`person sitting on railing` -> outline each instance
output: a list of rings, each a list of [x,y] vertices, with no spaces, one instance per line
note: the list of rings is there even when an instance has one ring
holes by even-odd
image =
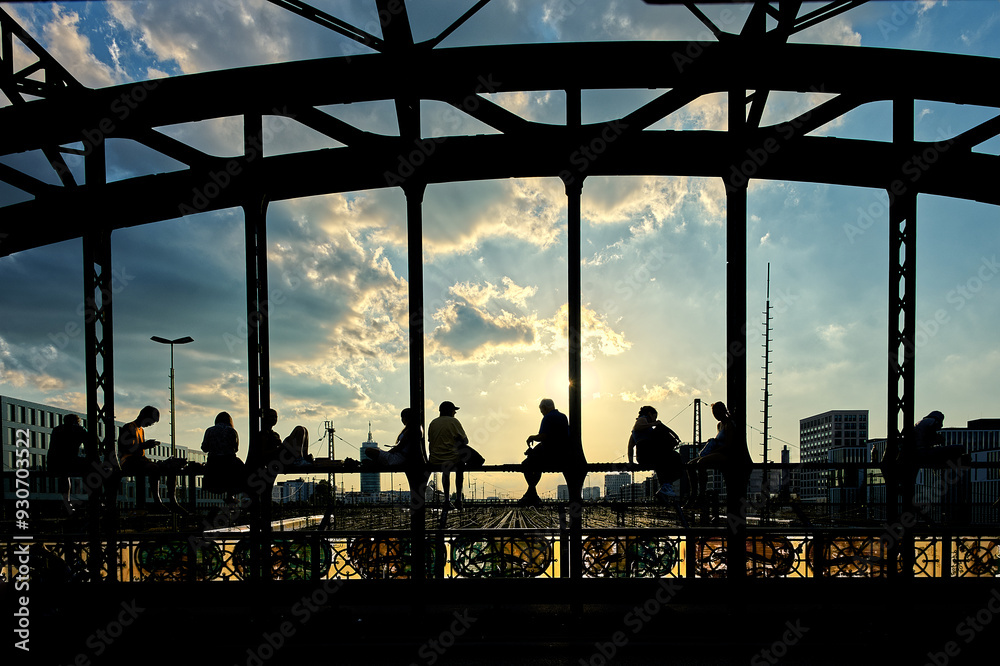
[[[656,499],[662,502],[667,502],[678,497],[671,483],[680,477],[682,467],[679,454],[675,450],[680,441],[679,437],[668,427],[658,420],[658,412],[651,406],[642,406],[628,439],[628,460],[631,465],[634,458],[641,466],[653,469],[661,486],[656,494]]]
[[[278,419],[277,411],[272,408],[264,411],[261,420],[262,427],[259,438],[257,451],[252,448],[248,453],[246,464],[246,468],[249,475],[247,482],[251,492],[251,499],[259,503],[270,496],[277,474],[281,472],[280,455],[282,447],[282,440],[280,436],[274,429]]]
[[[456,497],[455,508],[462,509],[463,464],[459,454],[460,447],[468,445],[469,440],[461,424],[455,415],[459,408],[450,401],[444,401],[439,406],[439,416],[430,422],[428,429],[429,463],[442,465],[442,487],[445,498],[444,509],[450,509],[450,472],[454,470],[456,483]]]
[[[541,478],[543,470],[558,468],[566,464],[570,437],[569,424],[567,417],[555,408],[553,399],[545,398],[539,402],[539,410],[543,414],[538,433],[528,436],[526,442],[529,447],[525,452],[526,456],[522,464],[524,470],[523,474],[528,485],[526,492],[516,503],[520,506],[540,506],[541,502],[536,487]],[[537,441],[536,447],[531,445]]]
[[[914,496],[914,487],[920,467],[946,465],[957,467],[969,462],[970,458],[962,445],[944,445],[944,436],[939,432],[943,426],[944,416],[941,411],[932,411],[912,427],[903,431],[897,460],[905,474],[896,481],[909,485],[898,488],[911,511],[917,512],[917,508],[912,500]]]
[[[695,486],[694,497],[703,496],[707,475],[704,470],[711,468],[720,470],[728,484],[744,485],[748,479],[751,461],[745,437],[733,419],[724,403],[720,401],[711,405],[712,414],[718,421],[716,437],[710,439],[697,457],[687,463],[694,468],[692,476]],[[745,492],[745,487],[736,492],[736,488],[729,488],[728,496],[735,497]]]
[[[153,480],[152,499],[158,511],[166,512],[167,508],[163,503],[159,495],[160,481],[160,470],[158,464],[146,457],[145,450],[160,445],[159,441],[145,439],[145,430],[159,421],[159,411],[155,407],[146,406],[141,409],[137,418],[121,427],[118,440],[118,454],[120,469],[125,475],[133,475],[136,479],[136,508],[141,509],[145,508],[145,483],[139,482],[147,477]]]
[[[402,468],[409,483],[411,495],[411,503],[422,502],[429,473],[426,468],[427,460],[422,429],[415,421],[412,408],[407,407],[401,411],[400,418],[404,427],[397,437],[395,445],[387,450],[371,447],[364,449],[364,454],[382,466],[390,468]]]
[[[236,456],[239,449],[239,435],[234,427],[231,415],[226,412],[220,412],[215,419],[215,424],[205,431],[201,448],[207,455],[204,483],[205,490],[212,492],[222,491],[226,494],[225,501],[229,504],[235,503],[235,494],[245,489],[246,475],[246,465]]]
[[[59,491],[62,495],[64,504],[70,514],[74,512],[70,497],[71,481],[69,477],[87,475],[100,465],[96,439],[90,436],[81,424],[77,414],[68,414],[63,417],[62,423],[52,430],[48,454],[46,459],[48,470],[58,475]],[[81,444],[84,448],[85,457],[81,457]],[[97,488],[90,488],[90,495]]]
[[[296,425],[291,432],[283,441],[281,446],[288,452],[286,456],[290,455],[291,459],[291,465],[296,466],[309,465],[312,461],[312,457],[308,452],[308,444],[309,442],[308,431],[303,425]]]
[[[944,415],[939,411],[932,411],[925,417],[915,424],[912,431],[912,436],[904,439],[901,455],[904,462],[910,462],[918,466],[922,464],[944,464],[950,461],[959,461],[965,454],[965,447],[961,445],[944,445],[944,437],[939,431],[943,427]]]

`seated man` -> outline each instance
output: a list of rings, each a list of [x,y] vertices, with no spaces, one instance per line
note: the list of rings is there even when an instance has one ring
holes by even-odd
[[[531,435],[525,440],[529,447],[525,453],[526,457],[522,464],[528,488],[522,497],[516,502],[520,506],[539,506],[541,502],[536,487],[541,478],[542,470],[560,468],[567,463],[569,438],[569,425],[567,417],[556,409],[553,400],[544,397],[539,404],[539,409],[543,416],[537,434]],[[531,447],[537,441],[537,446]]]
[[[166,512],[167,508],[163,503],[159,495],[160,477],[159,465],[146,456],[145,450],[160,445],[159,441],[145,439],[145,430],[159,421],[159,411],[155,407],[145,406],[141,410],[137,418],[121,427],[118,440],[118,454],[121,471],[127,475],[133,475],[136,480],[136,508],[145,508],[145,478],[152,478],[154,482],[152,497],[157,509]]]

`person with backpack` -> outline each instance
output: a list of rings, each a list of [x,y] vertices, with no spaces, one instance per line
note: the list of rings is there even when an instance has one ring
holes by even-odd
[[[634,459],[640,466],[653,469],[661,486],[656,495],[656,499],[662,502],[667,502],[676,498],[677,494],[673,488],[672,482],[681,476],[682,464],[676,448],[680,441],[678,434],[658,420],[658,412],[651,406],[643,406],[639,412],[628,441],[628,460],[631,465]]]

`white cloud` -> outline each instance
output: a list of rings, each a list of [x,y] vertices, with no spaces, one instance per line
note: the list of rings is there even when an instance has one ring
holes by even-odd
[[[69,71],[83,85],[91,87],[104,87],[120,83],[124,80],[123,72],[112,68],[99,60],[95,55],[90,41],[79,29],[80,17],[78,13],[66,10],[58,5],[52,5],[53,19],[42,27],[42,41],[49,53]],[[116,53],[112,50],[108,52],[114,57]]]
[[[699,392],[686,384],[677,377],[668,377],[663,384],[658,384],[651,386],[643,385],[641,391],[624,391],[619,394],[620,399],[625,402],[637,404],[650,404],[661,403],[675,397],[687,397]]]

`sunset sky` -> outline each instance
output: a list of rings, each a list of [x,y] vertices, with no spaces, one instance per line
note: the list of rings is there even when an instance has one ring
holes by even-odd
[[[588,177],[583,192],[583,439],[590,462],[624,461],[627,437],[639,405],[652,404],[686,442],[692,438],[692,401],[703,400],[703,432],[714,429],[707,403],[725,399],[726,203],[721,178]],[[455,402],[466,431],[490,464],[519,462],[527,435],[537,432],[539,398],[550,397],[567,412],[566,274],[566,201],[559,179],[508,180],[429,186],[424,201],[427,419],[443,399]],[[283,436],[299,423],[309,430],[313,455],[326,456],[323,421],[335,421],[338,458],[356,457],[370,425],[375,440],[390,445],[400,427],[398,413],[408,403],[407,276],[404,196],[398,187],[273,203],[268,212],[272,400]],[[787,444],[797,460],[799,419],[832,409],[869,409],[871,438],[885,436],[888,260],[887,197],[885,191],[791,182],[751,181],[748,199],[748,293],[749,333],[747,437],[754,460],[761,460],[763,320],[767,267],[770,263],[772,321],[771,452]],[[117,291],[114,315],[116,418],[128,422],[144,404],[158,405],[165,416],[149,435],[168,441],[169,349],[149,337],[195,338],[176,350],[178,444],[196,448],[219,410],[232,412],[243,443],[248,442],[245,262],[242,211],[228,209],[113,232],[112,241]],[[365,47],[261,0],[0,3],[85,86],[98,87],[242,66],[370,52]],[[923,195],[918,199],[916,412],[943,411],[949,427],[980,417],[998,417],[1000,300],[1000,219],[994,206]],[[85,411],[81,241],[73,240],[0,258],[0,394]],[[437,47],[575,41],[714,39],[688,9],[630,1],[495,0]],[[871,3],[796,35],[793,41],[1000,56],[1000,1]],[[945,140],[997,115],[997,109],[917,102],[916,139]],[[243,149],[240,117],[160,129],[215,156],[234,156]],[[109,145],[109,180],[182,168],[180,164],[128,140],[113,140]],[[815,134],[881,140],[891,138],[891,105],[874,102],[819,130]],[[655,125],[659,129],[725,129],[728,96],[709,94]],[[475,3],[471,0],[424,0],[408,8],[416,41],[432,38]],[[533,121],[565,123],[565,95],[561,92],[492,95],[494,101]],[[583,123],[612,119],[654,97],[659,91],[583,92]],[[291,120],[268,117],[269,154],[339,145]],[[392,102],[326,107],[322,110],[373,133],[399,134]],[[423,136],[487,133],[491,129],[448,106],[423,103]],[[378,36],[374,1],[317,2],[313,5]],[[794,117],[831,96],[817,93],[770,95],[764,124]],[[724,31],[739,32],[748,8],[712,4],[701,7]],[[56,179],[38,152],[1,157],[0,161],[50,182]],[[518,476],[482,474],[487,491],[519,496],[525,485]],[[30,197],[0,182],[0,205]],[[552,490],[563,479],[548,473],[539,490]],[[992,139],[975,150],[997,155],[1000,140]],[[955,77],[962,72],[927,72],[927,76]]]

